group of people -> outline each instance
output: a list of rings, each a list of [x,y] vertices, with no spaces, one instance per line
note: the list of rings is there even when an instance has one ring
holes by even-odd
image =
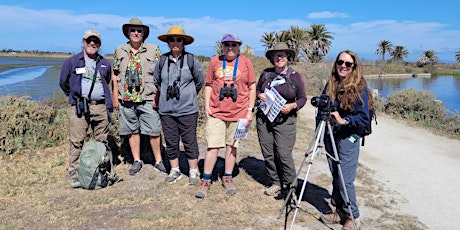
[[[281,42],[267,50],[265,56],[273,66],[264,70],[257,80],[251,60],[239,53],[243,41],[235,34],[226,34],[220,39],[224,53],[212,57],[205,75],[200,62],[195,55],[187,52],[184,47],[194,42],[194,38],[186,33],[181,26],[172,26],[165,34],[158,36],[159,41],[166,42],[170,50],[162,54],[158,46],[145,41],[149,35],[149,27],[135,17],[122,26],[122,32],[129,41],[116,47],[112,63],[97,52],[102,44],[100,32],[93,30],[85,31],[82,41],[82,52],[65,60],[61,68],[60,85],[67,97],[70,107],[68,114],[70,142],[68,173],[71,187],[80,187],[76,171],[81,150],[90,127],[95,140],[107,143],[109,118],[114,109],[118,109],[119,134],[127,136],[134,162],[129,170],[130,176],[139,173],[143,166],[140,151],[140,134],[148,136],[155,160],[154,168],[167,175],[164,182],[174,183],[183,176],[179,166],[179,146],[182,141],[189,166],[189,184],[201,184],[194,196],[200,198],[206,197],[212,183],[212,175],[220,148],[225,150],[225,167],[221,180],[227,194],[232,195],[236,193],[233,176],[239,142],[234,136],[240,119],[244,119],[246,128],[252,124],[254,110],[259,143],[271,184],[263,190],[266,196],[274,196],[297,186],[297,175],[292,153],[296,138],[297,112],[305,105],[307,98],[303,77],[288,65],[296,58],[296,52]],[[359,226],[359,212],[356,203],[354,184],[359,154],[359,139],[362,129],[369,120],[368,108],[373,104],[367,84],[363,77],[361,65],[358,56],[350,50],[338,53],[323,93],[329,96],[337,109],[329,114],[334,124],[334,143],[330,140],[329,135],[325,135],[325,146],[327,151],[332,152],[332,143],[336,144],[343,172],[343,178],[351,204],[346,202],[337,168],[338,161],[329,158],[329,166],[333,177],[332,204],[337,208],[324,211],[321,219],[327,223],[340,223],[348,230],[352,224],[352,219]],[[207,144],[202,175],[198,167],[199,150],[196,134],[199,110],[197,96],[204,86],[205,128]],[[271,102],[270,92],[275,92],[285,100],[276,110],[275,116],[258,107]],[[161,134],[164,135],[166,155],[171,167],[168,173],[161,155]],[[318,107],[318,122],[321,111]],[[359,137],[351,141],[350,136]],[[351,205],[352,214],[347,209]]]

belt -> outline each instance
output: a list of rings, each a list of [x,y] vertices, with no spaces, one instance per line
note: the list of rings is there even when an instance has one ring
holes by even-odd
[[[88,104],[92,105],[105,104],[105,99],[100,99],[102,100],[94,101],[90,101],[90,103]]]

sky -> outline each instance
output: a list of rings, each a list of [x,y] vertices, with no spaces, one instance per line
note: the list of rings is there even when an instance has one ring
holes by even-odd
[[[354,51],[365,61],[377,61],[382,57],[375,53],[378,43],[383,40],[389,41],[395,46],[405,46],[410,56],[404,60],[414,62],[427,50],[434,50],[442,63],[455,63],[455,53],[460,51],[460,21],[459,16],[460,0],[415,1],[399,0],[373,1],[355,0],[347,1],[325,0],[301,0],[293,1],[252,0],[214,1],[207,0],[195,1],[169,0],[126,1],[112,0],[87,1],[43,0],[1,0],[0,5],[0,49],[10,49],[22,51],[29,50],[76,53],[81,51],[81,44],[84,31],[90,29],[98,30],[101,34],[102,40],[101,54],[112,54],[117,46],[127,41],[122,32],[122,25],[129,22],[131,18],[136,17],[150,27],[150,34],[146,41],[159,45],[162,52],[168,52],[167,44],[157,39],[160,34],[165,34],[171,25],[178,25],[184,28],[186,33],[195,38],[195,42],[186,46],[186,50],[198,55],[211,56],[215,54],[214,46],[224,33],[234,33],[242,39],[244,45],[249,45],[257,56],[263,56],[266,48],[260,40],[265,33],[289,30],[292,25],[307,29],[313,24],[324,24],[333,38],[327,59],[333,59],[341,51],[347,49]]]

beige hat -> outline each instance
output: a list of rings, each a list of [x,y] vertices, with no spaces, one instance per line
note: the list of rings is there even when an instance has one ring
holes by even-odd
[[[268,50],[267,50],[265,55],[269,61],[274,65],[272,56],[273,52],[278,51],[284,51],[287,53],[288,57],[288,59],[292,59],[294,58],[296,54],[295,51],[289,48],[286,43],[282,42],[279,42],[275,44],[274,43],[273,47]]]
[[[123,25],[122,27],[123,33],[125,36],[125,37],[129,39],[129,27],[134,26],[140,26],[144,28],[144,32],[143,39],[145,41],[149,35],[149,27],[143,24],[141,20],[137,18],[131,18],[129,22],[128,23]]]
[[[171,26],[166,34],[165,34],[158,36],[158,39],[162,41],[167,43],[169,41],[167,40],[169,36],[179,36],[184,38],[184,45],[186,45],[190,44],[194,42],[194,38],[192,36],[185,34],[185,32],[183,28],[179,26]]]
[[[98,38],[100,41],[101,39],[101,37],[99,32],[95,30],[88,30],[86,31],[85,32],[83,38],[84,39],[86,39],[92,36],[94,36]]]

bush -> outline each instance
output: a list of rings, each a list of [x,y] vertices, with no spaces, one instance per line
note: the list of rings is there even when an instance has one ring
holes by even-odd
[[[67,114],[67,109],[60,109],[54,106],[29,100],[29,97],[4,96],[0,98],[0,127],[2,127],[2,131],[0,134],[0,152],[4,154],[12,154],[18,151],[25,150],[41,149],[47,147],[55,146],[59,145],[68,134],[68,130],[66,126]]]

